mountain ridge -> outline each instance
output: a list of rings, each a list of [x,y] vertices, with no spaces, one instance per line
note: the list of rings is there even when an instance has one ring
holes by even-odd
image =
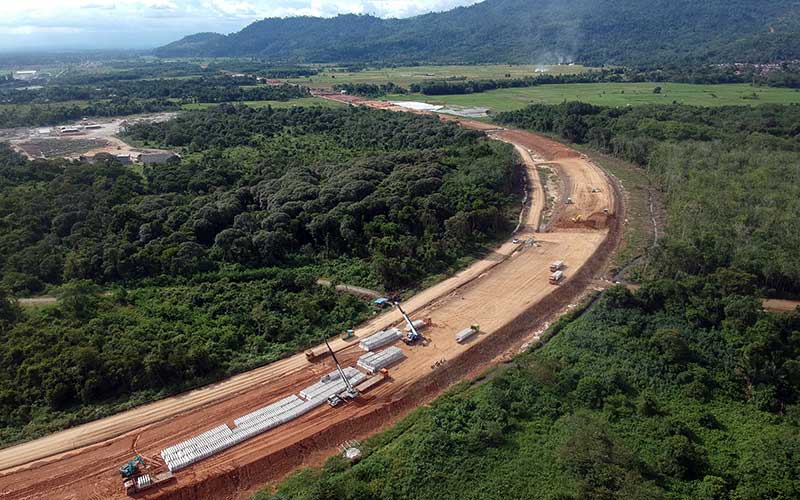
[[[332,18],[299,17],[263,19],[231,34],[202,33],[189,36],[155,50],[155,54],[162,57],[212,56],[255,57],[274,62],[306,63],[371,62],[491,63],[496,62],[533,63],[576,62],[592,65],[679,62],[768,62],[800,58],[800,0],[771,0],[759,2],[756,10],[752,0],[709,0],[698,4],[692,0],[487,0],[474,5],[402,19],[383,19],[368,15],[343,14]]]

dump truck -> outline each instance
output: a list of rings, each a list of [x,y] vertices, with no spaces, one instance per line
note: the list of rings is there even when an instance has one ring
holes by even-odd
[[[363,393],[368,391],[387,380],[389,375],[389,371],[387,368],[383,368],[374,376],[369,378],[355,388],[361,393]]]
[[[559,260],[552,263],[551,263],[549,268],[552,273],[553,271],[553,273],[562,269],[565,263],[561,260]]]
[[[329,353],[328,349],[323,346],[304,351],[306,358],[310,361],[314,361],[318,359],[326,357]]]
[[[563,280],[564,276],[564,275],[563,271],[559,270],[551,274],[549,281],[550,284],[558,284]]]

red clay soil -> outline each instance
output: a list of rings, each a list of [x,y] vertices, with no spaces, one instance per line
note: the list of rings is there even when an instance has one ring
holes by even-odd
[[[280,478],[297,467],[320,464],[343,440],[363,438],[392,424],[418,406],[429,401],[456,382],[475,377],[515,353],[533,336],[589,290],[597,276],[603,273],[622,236],[623,205],[619,185],[588,161],[580,162],[580,155],[553,141],[523,131],[501,131],[505,138],[558,164],[558,173],[569,178],[576,204],[572,211],[594,213],[599,204],[610,203],[606,228],[556,228],[550,233],[521,233],[520,238],[535,238],[539,245],[530,248],[505,243],[498,251],[462,273],[462,279],[445,293],[420,300],[408,312],[415,317],[432,317],[434,324],[423,332],[429,341],[425,346],[402,347],[408,359],[390,369],[390,378],[356,400],[334,410],[326,406],[176,473],[176,481],[136,496],[147,499],[242,499],[253,489]],[[259,376],[243,375],[237,389],[181,412],[182,399],[191,397],[190,393],[169,400],[174,409],[166,418],[99,442],[0,472],[0,497],[4,500],[53,498],[57,499],[125,499],[117,468],[137,453],[155,458],[161,449],[303,389],[334,368],[330,359],[307,363],[301,354],[259,370]],[[548,263],[567,255],[567,280],[560,286],[547,285]],[[481,323],[481,334],[465,344],[456,344],[453,333],[474,322]],[[341,344],[338,353],[344,365],[352,365],[361,352],[355,344]],[[389,313],[356,330],[371,330],[397,319]],[[585,190],[603,177],[602,195],[589,196]],[[539,182],[535,167],[529,166],[529,182]],[[532,221],[540,214],[528,214]]]

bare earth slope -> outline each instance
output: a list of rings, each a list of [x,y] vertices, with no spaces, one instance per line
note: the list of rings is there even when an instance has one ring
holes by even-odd
[[[621,198],[613,181],[591,162],[560,144],[524,131],[494,130],[492,136],[515,144],[525,163],[534,202],[517,237],[523,241],[534,237],[536,245],[505,243],[464,271],[411,298],[403,306],[414,318],[431,317],[434,325],[423,332],[430,342],[411,347],[400,344],[408,359],[391,368],[390,379],[349,404],[335,408],[325,406],[177,473],[175,481],[141,494],[137,498],[241,498],[251,488],[279,478],[299,465],[317,464],[344,440],[362,437],[389,425],[417,406],[430,400],[455,382],[477,375],[516,351],[583,294],[602,271],[620,240],[623,216]],[[6,500],[44,498],[89,499],[125,498],[116,468],[139,452],[158,467],[159,450],[303,389],[334,368],[329,358],[310,363],[300,354],[212,385],[34,441],[0,451],[0,497]],[[557,171],[575,204],[562,211],[547,233],[534,233],[543,205],[536,166],[528,151],[533,151]],[[358,336],[368,335],[402,320],[396,311],[390,311],[357,328]],[[333,343],[342,361],[352,366],[361,352],[354,341]],[[548,284],[548,264],[556,259],[566,261],[566,281],[558,286]],[[464,344],[456,344],[453,334],[473,323],[480,324],[481,334]],[[590,223],[575,223],[571,220],[577,213],[587,219],[608,208],[610,216]],[[487,128],[484,124],[466,121],[462,125]]]

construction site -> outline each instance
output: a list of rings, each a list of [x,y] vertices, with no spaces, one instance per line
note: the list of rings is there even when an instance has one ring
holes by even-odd
[[[445,115],[441,116],[515,146],[527,178],[526,194],[515,236],[455,275],[405,300],[390,299],[384,313],[313,349],[211,385],[0,451],[0,499],[29,499],[245,499],[256,489],[302,466],[318,465],[341,448],[352,454],[355,446],[342,446],[386,428],[418,406],[427,403],[455,383],[476,377],[489,368],[504,362],[536,339],[553,320],[579,303],[589,291],[606,286],[603,278],[610,258],[621,241],[625,217],[619,185],[588,158],[559,143],[528,132],[503,129],[489,124]],[[332,95],[326,97],[351,104],[408,112],[389,103]],[[544,165],[558,175],[557,192],[546,193],[537,170]],[[547,197],[557,200],[546,209]]]
[[[75,160],[93,157],[98,154],[113,155],[124,164],[138,161],[142,155],[151,155],[171,152],[158,149],[134,147],[117,137],[130,125],[138,122],[152,123],[171,120],[177,113],[169,112],[123,118],[100,119],[92,122],[84,120],[77,123],[52,127],[4,129],[0,130],[0,139],[8,141],[16,151],[31,159],[46,159],[62,157]]]

